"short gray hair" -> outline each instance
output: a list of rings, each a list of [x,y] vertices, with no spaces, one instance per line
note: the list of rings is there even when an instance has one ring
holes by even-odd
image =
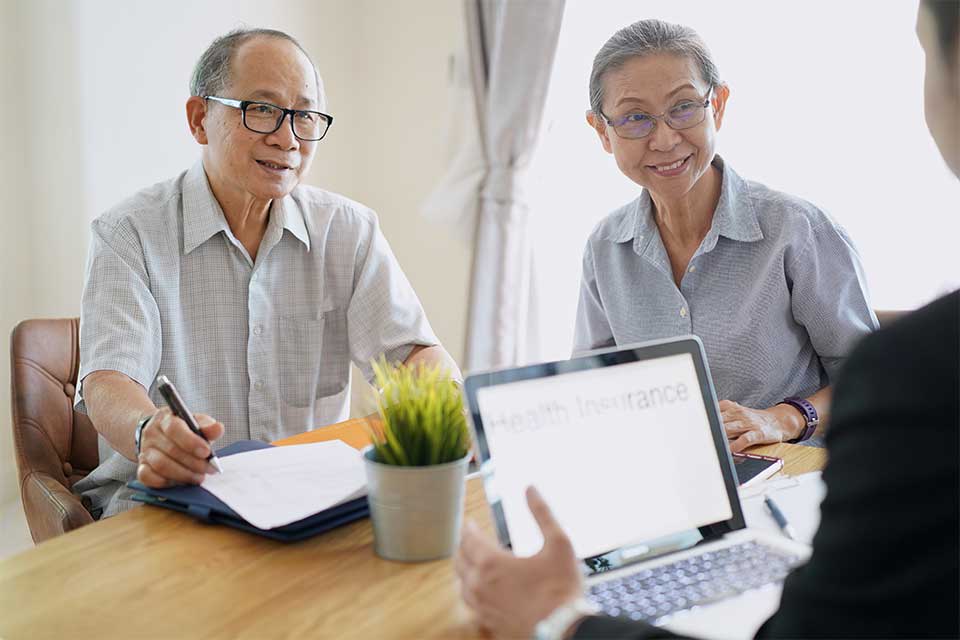
[[[603,46],[595,56],[589,82],[589,93],[591,109],[596,114],[600,116],[604,97],[604,76],[609,72],[620,68],[630,59],[658,53],[669,53],[684,56],[693,60],[698,67],[703,80],[707,82],[710,88],[721,84],[719,71],[705,43],[699,35],[691,28],[654,19],[649,19],[636,22],[616,32]]]
[[[278,38],[294,44],[307,58],[314,70],[319,93],[320,89],[319,74],[310,56],[301,44],[292,36],[282,31],[262,28],[237,28],[215,39],[201,56],[194,68],[190,83],[190,92],[192,96],[204,97],[218,94],[228,87],[231,80],[231,66],[235,55],[240,46],[250,40],[259,37]]]

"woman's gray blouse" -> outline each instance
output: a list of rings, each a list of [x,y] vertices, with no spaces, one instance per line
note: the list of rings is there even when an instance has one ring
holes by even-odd
[[[704,344],[718,399],[729,399],[753,408],[768,408],[788,396],[808,396],[832,382],[844,358],[861,337],[879,326],[869,301],[863,268],[856,250],[846,232],[821,210],[806,201],[740,178],[718,155],[712,164],[722,171],[722,192],[709,230],[690,262],[678,288],[654,218],[651,197],[645,189],[637,199],[610,214],[593,230],[585,250],[575,334],[574,352],[686,334],[697,334]]]

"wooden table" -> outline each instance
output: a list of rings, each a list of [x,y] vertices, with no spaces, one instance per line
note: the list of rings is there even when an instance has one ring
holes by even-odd
[[[0,562],[0,638],[8,640],[44,637],[289,638],[330,636],[368,638],[478,638],[481,632],[462,602],[450,559],[412,565],[382,560],[373,553],[370,520],[360,521],[301,543],[283,544],[224,527],[206,525],[172,511],[145,506],[84,527]],[[781,444],[754,448],[750,451],[784,457],[786,474],[797,474],[822,468],[826,460],[823,449]],[[479,477],[468,480],[465,514],[492,532],[492,524]]]

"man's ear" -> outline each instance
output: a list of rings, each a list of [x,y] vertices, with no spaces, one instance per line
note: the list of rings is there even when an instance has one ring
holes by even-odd
[[[587,122],[596,132],[606,153],[612,153],[612,149],[610,143],[608,131],[608,126],[606,122],[602,117],[597,115],[593,110],[588,110],[586,113],[586,118]]]
[[[712,91],[713,96],[711,100],[713,107],[713,114],[716,130],[720,130],[722,123],[726,104],[730,94],[730,90],[727,84],[719,84]]]
[[[208,144],[208,139],[204,121],[207,113],[207,104],[205,100],[198,96],[191,96],[186,103],[186,112],[189,128],[192,135],[199,144],[204,145]]]

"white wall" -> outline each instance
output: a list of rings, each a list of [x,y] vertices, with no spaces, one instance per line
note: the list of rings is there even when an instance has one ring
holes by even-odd
[[[461,4],[453,0],[418,0],[404,3],[375,0],[305,0],[271,3],[223,0],[151,2],[147,0],[0,0],[0,88],[35,111],[32,120],[4,131],[6,145],[2,145],[3,243],[0,266],[0,332],[7,336],[15,321],[26,317],[78,315],[89,222],[108,207],[139,188],[170,177],[188,167],[200,154],[186,127],[184,109],[190,73],[197,57],[215,36],[240,25],[280,28],[300,39],[321,70],[335,124],[320,148],[307,182],[345,194],[378,210],[386,235],[416,289],[441,340],[458,361],[463,353],[470,248],[451,230],[428,223],[419,216],[418,205],[442,173],[451,153],[434,124],[447,118],[449,57],[463,49]],[[9,428],[0,435],[0,504],[16,495],[13,453]],[[7,347],[0,349],[0,415],[9,423],[9,356]],[[11,100],[0,101],[0,122],[10,122]]]
[[[5,144],[0,145],[0,192],[2,199],[0,211],[4,231],[0,236],[0,335],[7,337],[20,314],[30,312],[33,300],[28,296],[27,275],[30,271],[30,252],[24,238],[28,228],[23,191],[17,187],[24,182],[27,173],[24,167],[23,154],[26,147],[25,128],[11,127],[4,132]],[[9,353],[5,339],[0,344],[0,426],[0,464],[0,503],[7,501],[16,494],[16,476],[10,420],[10,378]],[[18,21],[17,6],[12,0],[0,0],[0,61],[13,60],[19,48],[16,25]],[[18,66],[0,63],[0,96],[24,96]],[[0,100],[0,122],[12,122],[16,116],[18,100]]]
[[[462,3],[455,0],[432,0],[428,2],[385,2],[381,0],[363,0],[363,48],[361,65],[370,85],[357,108],[357,119],[364,129],[374,129],[376,133],[358,136],[359,162],[353,175],[361,181],[355,187],[365,202],[380,212],[383,228],[424,305],[435,331],[459,363],[464,347],[471,248],[461,235],[413,214],[447,167],[454,150],[441,125],[459,115],[446,113],[451,104],[451,54],[462,55],[464,43]],[[430,8],[412,15],[411,7]]]

